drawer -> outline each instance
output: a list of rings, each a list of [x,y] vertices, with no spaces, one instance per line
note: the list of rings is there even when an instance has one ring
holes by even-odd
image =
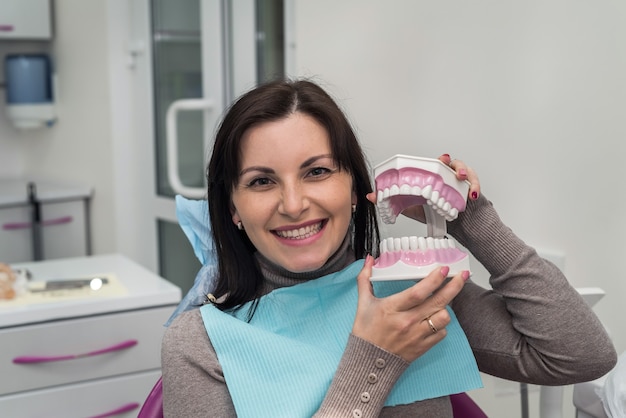
[[[53,259],[88,255],[88,228],[86,218],[86,203],[82,200],[73,200],[75,201],[57,202],[53,202],[42,204],[41,208],[42,224],[42,246],[44,259]]]
[[[33,237],[31,227],[30,229],[31,216],[28,208],[21,206],[13,207],[0,208],[0,261],[7,263],[27,261],[33,259],[33,245],[32,241]],[[20,227],[27,224],[30,227]]]
[[[109,416],[119,418],[132,418],[136,417],[147,396],[161,374],[160,370],[92,381],[79,384],[66,385],[48,389],[31,391],[17,394],[0,396],[0,410],[3,417],[20,418],[80,418]]]
[[[0,395],[77,382],[160,368],[160,348],[165,322],[173,311],[173,306],[133,311],[9,328],[0,330],[0,377]],[[15,358],[43,357],[46,361],[21,363],[15,364]]]
[[[87,219],[87,204],[85,200],[70,200],[72,201],[49,202],[41,204],[41,246],[43,259],[55,259],[88,255],[90,250],[89,235],[89,227]],[[33,227],[30,206],[21,205],[12,207],[0,207],[0,261],[7,263],[23,262],[33,259]]]

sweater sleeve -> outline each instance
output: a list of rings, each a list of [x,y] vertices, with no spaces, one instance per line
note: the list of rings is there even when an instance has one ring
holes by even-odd
[[[162,342],[161,356],[162,360],[163,398],[164,417],[186,417],[190,418],[211,416],[227,418],[237,416],[219,363],[215,352],[210,342],[198,308],[179,315],[166,330]]]
[[[396,382],[409,365],[404,359],[351,334],[348,343],[328,391],[319,410],[313,417],[376,417],[380,414],[386,399]]]
[[[485,289],[469,281],[451,304],[469,340],[481,371],[506,379],[545,385],[563,385],[592,380],[604,375],[615,365],[617,357],[614,347],[605,330],[591,309],[556,266],[538,256],[535,250],[527,245],[502,223],[493,205],[482,195],[477,201],[469,201],[466,211],[448,225],[448,232],[471,252],[490,274],[489,283],[493,289]]]

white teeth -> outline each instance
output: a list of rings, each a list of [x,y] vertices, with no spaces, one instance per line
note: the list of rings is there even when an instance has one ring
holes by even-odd
[[[380,242],[380,250],[381,254],[386,252],[405,251],[419,251],[433,250],[452,249],[456,248],[454,240],[446,238],[420,237],[413,236],[398,238],[386,238]]]
[[[411,195],[423,197],[428,205],[434,208],[437,213],[448,221],[454,220],[458,215],[458,210],[454,208],[441,194],[440,190],[434,190],[432,185],[426,185],[423,189],[418,186],[411,186],[407,184],[400,185],[402,186],[394,185],[378,190],[377,195],[377,204],[379,209],[379,213],[383,221],[388,224],[395,223],[396,217],[388,200],[391,197],[399,195]]]
[[[276,231],[277,235],[283,238],[296,239],[300,239],[307,238],[312,235],[320,231],[321,227],[321,223],[307,226],[298,229],[290,230]]]

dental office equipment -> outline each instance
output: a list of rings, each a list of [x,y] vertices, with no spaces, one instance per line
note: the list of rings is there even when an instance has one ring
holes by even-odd
[[[446,222],[456,219],[459,213],[465,210],[469,188],[469,182],[458,180],[454,171],[438,159],[426,158],[403,155],[395,155],[376,166],[374,172],[377,196],[377,206],[382,221],[387,224],[393,224],[401,212],[408,207],[416,205],[423,205],[427,226],[427,237],[414,236],[382,239],[380,246],[380,255],[376,260],[372,270],[371,281],[402,280],[415,280],[423,278],[438,266],[446,266],[450,268],[449,277],[463,270],[470,270],[468,255],[456,247],[454,240],[446,235]]]

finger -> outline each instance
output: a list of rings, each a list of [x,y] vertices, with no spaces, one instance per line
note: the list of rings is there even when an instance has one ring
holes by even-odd
[[[424,303],[425,312],[438,312],[446,309],[446,307],[462,289],[469,276],[469,272],[465,270],[458,273],[447,283],[434,292]]]
[[[366,194],[366,199],[370,201],[371,203],[376,204],[377,202],[377,195],[375,192],[371,192]]]
[[[370,298],[374,296],[372,284],[370,280],[371,276],[372,268],[374,262],[374,258],[369,253],[365,259],[364,265],[357,278],[358,304],[366,303]]]
[[[437,158],[445,164],[449,166],[452,160],[451,156],[448,154],[446,153],[441,155]]]
[[[474,170],[468,167],[467,174],[468,172],[467,179],[470,183],[470,189],[468,193],[469,198],[473,200],[479,199],[480,191],[480,182],[478,177]]]
[[[443,309],[430,316],[426,318],[422,321],[426,326],[432,335],[437,334],[445,333],[445,329],[451,320],[449,313],[446,309]],[[426,334],[428,338],[431,335]],[[441,335],[438,336],[441,337]]]
[[[423,279],[411,287],[403,291],[390,296],[389,297],[390,301],[392,301],[397,311],[408,311],[424,303],[443,283],[449,271],[449,267],[445,266],[440,268],[435,269]]]
[[[480,194],[480,183],[478,177],[473,169],[465,164],[462,160],[454,159],[450,159],[449,165],[456,173],[458,180],[467,180],[470,184],[470,188],[468,192],[468,197],[472,200],[477,200]]]
[[[449,165],[456,173],[456,175],[457,179],[462,180],[467,180],[468,174],[468,166],[461,160],[456,159],[452,159],[449,164]]]

